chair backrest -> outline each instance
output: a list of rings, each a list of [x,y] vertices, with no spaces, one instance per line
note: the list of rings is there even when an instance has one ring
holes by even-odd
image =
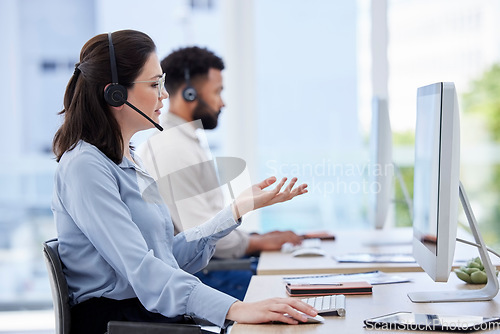
[[[49,275],[56,320],[56,334],[69,334],[70,330],[70,316],[69,295],[67,283],[63,271],[63,267],[59,255],[58,249],[59,243],[57,239],[52,239],[43,243],[43,251],[45,260]]]
[[[69,294],[67,282],[63,272],[63,266],[60,260],[58,249],[59,243],[57,239],[52,239],[43,243],[43,251],[45,260],[49,275],[56,320],[56,334],[70,334],[70,321],[71,317],[69,301]],[[116,322],[111,321],[108,325],[109,333],[128,334],[142,333],[147,334],[172,333],[201,334],[201,326],[184,324],[167,324],[123,322]],[[226,332],[221,329],[221,333]]]

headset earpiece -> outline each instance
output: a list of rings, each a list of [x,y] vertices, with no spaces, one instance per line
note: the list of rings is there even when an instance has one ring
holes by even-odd
[[[115,83],[111,84],[105,89],[104,94],[104,98],[107,103],[111,106],[116,107],[122,106],[127,100],[127,89],[123,86],[119,84],[113,84]]]
[[[197,97],[197,93],[194,87],[190,86],[187,86],[183,91],[182,93],[183,97],[187,102],[191,102],[195,101]]]
[[[110,63],[112,78],[112,83],[105,89],[104,94],[104,98],[107,103],[111,106],[116,107],[122,106],[127,100],[128,96],[127,89],[122,85],[118,84],[118,78],[116,61],[113,42],[111,33],[108,33],[109,49]]]
[[[185,71],[185,76],[186,86],[182,92],[182,95],[185,101],[190,102],[192,102],[196,100],[197,96],[197,92],[195,88],[190,84],[190,75],[189,70],[186,66]]]

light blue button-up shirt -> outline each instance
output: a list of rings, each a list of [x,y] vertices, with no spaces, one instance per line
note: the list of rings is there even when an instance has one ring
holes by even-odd
[[[118,166],[93,145],[80,141],[74,149],[65,153],[60,160],[55,177],[55,188],[52,206],[58,234],[60,257],[66,268],[64,272],[68,283],[72,305],[94,297],[104,297],[118,300],[137,297],[147,310],[171,317],[184,314],[208,320],[218,326],[223,326],[227,312],[236,299],[203,284],[195,277],[191,275],[206,266],[215,249],[216,242],[240,224],[233,217],[231,208],[227,207],[206,223],[174,236],[173,225],[167,208],[160,196],[155,182],[143,169],[125,158]]]

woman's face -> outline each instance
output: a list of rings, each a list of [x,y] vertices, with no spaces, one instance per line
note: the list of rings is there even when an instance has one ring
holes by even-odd
[[[163,75],[157,54],[152,52],[139,75],[134,81],[135,82],[128,90],[128,102],[136,107],[158,124],[159,122],[160,110],[163,106],[162,100],[168,98],[167,92],[162,84],[160,97],[159,94],[158,81]],[[129,106],[124,105],[124,110],[129,120],[129,124],[131,128],[137,131],[152,128],[154,125]]]

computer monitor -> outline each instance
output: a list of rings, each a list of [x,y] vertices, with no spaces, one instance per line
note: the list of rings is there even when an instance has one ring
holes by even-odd
[[[392,133],[387,102],[387,100],[379,97],[374,97],[372,101],[372,112],[371,129],[369,142],[370,146],[370,183],[376,186],[370,187],[371,191],[369,199],[368,212],[368,220],[377,229],[382,229],[388,219],[392,201],[394,197],[394,169],[392,153]]]
[[[395,207],[394,203],[396,203],[395,190],[396,180],[399,181],[400,188],[404,197],[404,202],[411,218],[413,216],[410,195],[398,165],[393,160],[393,146],[391,125],[387,100],[379,97],[374,97],[372,101],[372,112],[371,129],[369,142],[370,146],[370,192],[368,200],[368,222],[377,229],[381,229],[390,224],[395,218]],[[411,239],[395,241],[398,243],[411,243]],[[381,243],[387,243],[387,241],[381,241]]]
[[[466,290],[415,292],[407,294],[413,302],[434,302],[488,300],[494,297],[498,291],[498,283],[491,262],[463,188],[459,182],[460,150],[460,133],[458,101],[454,83],[441,82],[417,88],[417,120],[415,136],[415,154],[413,212],[413,254],[417,262],[434,281],[447,282],[453,263],[457,231],[458,202],[460,198],[477,244],[488,278],[488,285],[479,290]]]
[[[459,156],[459,129],[458,106],[455,89],[453,83],[439,83],[417,88],[417,119],[415,139],[414,198],[414,216],[413,220],[414,236],[414,256],[423,269],[436,281],[443,282],[447,281],[453,262],[457,225],[460,157]]]

